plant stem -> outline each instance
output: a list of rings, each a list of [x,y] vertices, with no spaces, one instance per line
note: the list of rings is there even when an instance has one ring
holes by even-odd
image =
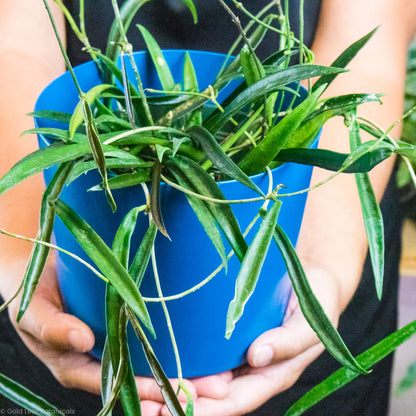
[[[40,244],[45,246],[59,251],[71,257],[82,264],[88,268],[96,275],[101,279],[107,283],[109,283],[108,279],[92,266],[88,263],[78,256],[51,243],[49,243],[39,240],[9,232],[1,228],[0,229],[0,234],[19,239],[25,241],[37,244]]]
[[[49,6],[47,0],[43,0],[44,5],[46,9],[51,23],[57,40],[66,65],[70,73],[74,83],[79,95],[80,99],[85,96],[79,84],[74,72],[65,48],[62,41],[60,36],[54,19]]]

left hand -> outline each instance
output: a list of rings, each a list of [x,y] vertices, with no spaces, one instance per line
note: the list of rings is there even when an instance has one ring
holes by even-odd
[[[317,337],[304,318],[298,304],[296,297],[293,293],[283,326],[268,331],[260,336],[251,346],[248,352],[248,364],[237,369],[222,374],[222,379],[228,383],[223,391],[223,397],[218,399],[207,398],[199,390],[209,378],[201,378],[194,381],[197,392],[197,397],[194,403],[195,416],[211,416],[215,415],[228,416],[234,416],[243,415],[258,408],[272,397],[292,386],[310,363],[320,355],[324,348]],[[320,269],[311,269],[306,270],[311,286],[333,324],[337,323],[340,312],[337,299],[336,285],[332,275]],[[163,409],[162,414],[166,416],[170,413]]]

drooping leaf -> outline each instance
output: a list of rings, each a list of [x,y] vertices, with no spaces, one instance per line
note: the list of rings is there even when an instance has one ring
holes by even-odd
[[[291,407],[284,416],[299,416],[316,404],[332,393],[341,388],[360,375],[343,366],[321,383],[313,388],[294,404]],[[414,321],[390,335],[358,356],[357,360],[362,367],[368,369],[380,361],[392,352],[416,333],[416,321]]]
[[[384,274],[384,257],[385,253],[384,234],[384,226],[382,214],[373,189],[368,173],[356,173],[355,177],[362,210],[364,223],[368,241],[371,261],[375,279],[376,292],[379,299],[381,299],[383,286]],[[348,119],[347,117],[350,136],[350,145],[352,150],[356,149],[361,145],[360,128],[356,116],[356,111],[351,111]]]
[[[215,181],[198,164],[187,158],[177,154],[174,158],[168,158],[167,163],[167,167],[172,164],[181,170],[181,171],[192,185],[198,194],[204,195],[219,200],[226,200],[226,199]],[[241,232],[240,227],[229,205],[221,203],[209,202],[207,200],[206,204],[215,218],[218,224],[236,255],[239,260],[242,261],[247,250],[247,245]]]
[[[154,336],[153,327],[145,304],[140,293],[130,275],[110,249],[96,232],[71,208],[59,199],[56,203],[56,213],[74,236],[77,241],[89,257],[97,266],[115,288],[119,294],[138,316],[143,323]]]
[[[241,317],[243,313],[245,305],[253,293],[255,289],[265,259],[274,233],[274,225],[276,224],[281,205],[281,201],[276,201],[267,213],[260,227],[248,249],[243,261],[236,280],[235,295],[228,308],[226,326],[226,339],[230,338],[237,322]]]
[[[339,153],[324,149],[298,148],[281,149],[276,159],[278,162],[289,162],[315,166],[332,171],[338,171],[344,166],[349,154]],[[391,156],[395,149],[390,145],[386,144],[386,146],[375,148],[363,154],[349,166],[342,171],[345,173],[351,173],[368,172],[377,165]],[[374,141],[369,141],[360,145],[368,149],[373,145]]]
[[[66,180],[73,166],[73,162],[64,162],[58,169],[44,192],[41,205],[39,230],[37,236],[37,240],[50,243],[54,225],[55,217],[55,203],[59,196],[66,182]],[[24,276],[24,284],[17,318],[18,322],[22,317],[30,303],[45,266],[49,254],[50,248],[41,244],[35,244],[33,248]]]
[[[346,346],[341,337],[330,321],[311,288],[301,263],[293,246],[286,234],[280,226],[276,223],[273,238],[283,257],[288,274],[298,299],[301,310],[308,323],[315,332],[329,353],[343,365],[356,374],[364,374],[368,373],[365,368],[358,363]]]
[[[31,413],[38,416],[49,416],[52,414],[61,416],[65,416],[60,410],[39,396],[35,394],[20,384],[14,381],[0,372],[0,394],[6,397]]]

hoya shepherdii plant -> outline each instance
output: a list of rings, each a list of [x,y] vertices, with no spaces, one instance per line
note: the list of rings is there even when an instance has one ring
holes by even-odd
[[[127,322],[131,323],[143,347],[154,376],[173,415],[184,415],[183,411],[144,332],[144,326],[154,335],[155,330],[139,287],[147,265],[151,262],[168,325],[170,321],[158,277],[154,243],[157,232],[168,236],[159,202],[160,182],[165,182],[184,192],[218,253],[221,268],[226,268],[229,255],[225,251],[223,235],[242,264],[236,280],[236,292],[228,310],[226,336],[230,336],[254,290],[260,273],[261,263],[271,244],[276,244],[281,252],[304,315],[327,349],[345,368],[333,377],[340,385],[359,373],[366,373],[371,366],[415,331],[412,325],[370,351],[371,359],[352,356],[312,292],[296,253],[284,231],[276,222],[280,206],[289,195],[272,183],[266,196],[250,179],[250,175],[270,169],[284,162],[294,162],[323,167],[331,171],[326,182],[342,172],[356,174],[373,263],[377,293],[381,296],[383,276],[383,227],[380,213],[367,174],[373,167],[395,153],[414,158],[415,147],[401,142],[393,143],[388,135],[370,122],[357,117],[357,107],[363,103],[381,100],[377,94],[352,94],[323,100],[320,95],[372,36],[374,31],[353,44],[329,67],[314,65],[312,53],[303,45],[302,32],[297,40],[290,31],[290,22],[279,2],[272,2],[255,16],[234,0],[235,7],[248,15],[251,20],[244,29],[232,9],[219,0],[238,27],[239,39],[230,50],[230,57],[212,85],[200,92],[192,60],[186,55],[183,86],[176,84],[157,42],[144,26],[138,27],[138,35],[143,36],[162,85],[162,91],[145,91],[126,34],[134,15],[148,0],[127,0],[119,11],[116,0],[111,1],[116,17],[111,29],[107,50],[102,52],[90,46],[83,21],[84,2],[80,0],[80,22],[79,27],[60,0],[55,0],[101,72],[103,83],[87,91],[82,91],[73,72],[72,76],[79,94],[79,104],[71,115],[47,111],[33,116],[69,123],[67,129],[37,128],[27,132],[47,135],[53,143],[18,162],[0,181],[0,195],[28,177],[52,166],[59,166],[47,188],[42,202],[40,228],[22,287],[22,298],[18,319],[25,314],[47,259],[55,216],[59,216],[97,267],[94,272],[106,282],[107,338],[102,360],[103,415],[110,413],[116,401],[120,399],[126,414],[139,414],[140,404],[136,389],[126,338]],[[63,186],[91,169],[98,169],[102,180],[94,189],[104,191],[112,210],[118,209],[111,190],[140,184],[147,199],[146,205],[137,207],[129,212],[120,226],[110,249],[101,238],[74,210],[58,198]],[[253,215],[253,222],[262,220],[264,224],[249,246],[230,208],[231,203],[251,201],[226,201],[215,180],[232,178],[258,193],[256,200],[264,201],[262,209]],[[343,116],[350,133],[351,154],[341,154],[326,150],[308,148],[326,120],[336,116]],[[8,379],[0,379],[1,391],[28,409],[39,406],[45,411],[52,408]],[[269,29],[281,33],[280,49],[261,63],[254,51]],[[146,211],[151,213],[148,230],[130,265],[131,237],[138,218]],[[294,107],[294,98],[287,109],[282,106],[284,96],[297,97],[300,81],[318,77],[318,81],[310,86],[306,100]],[[301,405],[304,410],[332,390],[328,384]],[[234,80],[240,81],[228,98],[218,103],[218,93]],[[180,360],[172,330],[172,337],[179,379],[182,379]],[[360,130],[371,132],[375,139],[361,144]],[[185,2],[196,20],[196,10],[192,0]],[[290,56],[299,56],[298,64],[290,65]],[[195,290],[211,279],[215,272],[191,290]],[[184,414],[193,414],[190,400]],[[71,72],[71,66],[62,46],[62,51]],[[129,78],[127,74],[129,64],[134,75]],[[180,389],[187,390],[180,381]]]

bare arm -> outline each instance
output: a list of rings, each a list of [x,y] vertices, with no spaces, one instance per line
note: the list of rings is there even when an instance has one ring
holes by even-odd
[[[397,1],[393,0],[323,0],[321,17],[316,38],[313,47],[317,64],[329,64],[349,45],[380,25],[379,30],[350,66],[351,72],[339,77],[329,90],[328,96],[356,92],[384,93],[383,105],[367,104],[360,110],[360,114],[387,128],[401,116],[407,48],[416,30],[416,3],[412,0]],[[367,250],[367,245],[356,187],[353,175],[342,175],[332,182],[310,193],[298,245],[298,250],[304,264],[311,286],[329,316],[335,324],[357,288]],[[248,352],[249,366],[239,373],[229,374],[229,387],[226,399],[219,401],[201,398],[197,400],[196,409],[199,416],[217,414],[237,416],[254,410],[273,396],[291,387],[309,364],[321,353],[323,348],[316,336],[308,326],[296,304],[296,298],[292,297],[292,303],[283,326],[264,333],[253,343]],[[348,132],[341,119],[332,121],[325,126],[320,145],[338,151],[349,151]],[[379,200],[383,195],[394,161],[390,159],[371,173],[372,182]],[[328,176],[328,172],[316,169],[312,178],[315,183]],[[397,137],[400,130],[396,129],[394,133]]]

